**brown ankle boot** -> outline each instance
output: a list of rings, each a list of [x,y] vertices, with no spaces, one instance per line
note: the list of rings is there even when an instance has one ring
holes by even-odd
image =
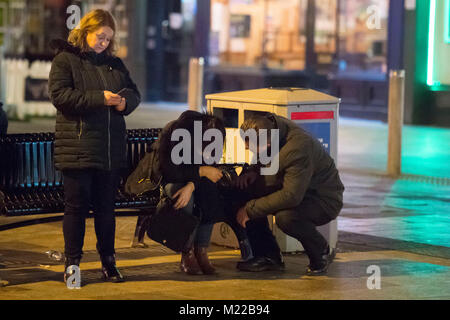
[[[197,259],[198,264],[200,267],[201,271],[205,274],[210,275],[215,273],[216,271],[215,269],[210,262],[207,252],[207,247],[195,247],[194,252]]]
[[[199,274],[201,270],[200,269],[196,258],[194,254],[194,250],[192,248],[187,252],[182,252],[180,267],[181,271],[188,274],[193,275]]]

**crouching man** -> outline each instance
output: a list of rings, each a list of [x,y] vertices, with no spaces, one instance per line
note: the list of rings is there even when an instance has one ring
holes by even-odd
[[[333,160],[328,154],[320,142],[305,131],[292,121],[273,114],[269,114],[265,116],[256,116],[245,121],[240,128],[245,132],[253,128],[259,135],[261,129],[266,129],[269,137],[252,146],[252,139],[246,140],[246,148],[261,154],[271,155],[271,161],[278,160],[278,169],[276,173],[263,175],[261,169],[270,165],[256,166],[257,170],[250,170],[240,175],[235,183],[237,187],[248,194],[253,195],[253,199],[248,200],[237,212],[237,221],[246,228],[253,252],[254,258],[237,264],[237,268],[244,271],[284,270],[284,264],[280,249],[269,227],[267,216],[274,215],[277,226],[286,234],[300,241],[310,261],[307,271],[308,275],[320,275],[326,273],[335,253],[330,248],[325,238],[317,231],[316,227],[328,223],[337,217],[343,205],[343,194],[344,188]],[[270,132],[278,134],[278,148],[274,148]]]

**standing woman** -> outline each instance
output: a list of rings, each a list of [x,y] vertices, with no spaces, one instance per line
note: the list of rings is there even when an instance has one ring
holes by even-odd
[[[53,61],[49,77],[49,95],[53,104],[57,108],[54,158],[56,168],[62,171],[64,180],[65,208],[63,224],[63,231],[65,244],[66,270],[63,279],[67,280],[67,266],[80,264],[85,231],[85,218],[93,208],[95,230],[97,238],[97,249],[101,259],[103,278],[108,281],[121,282],[123,278],[116,266],[115,257],[115,226],[114,205],[119,179],[119,170],[126,165],[126,127],[124,117],[132,112],[140,102],[140,95],[135,84],[131,79],[127,69],[119,57],[114,56],[114,37],[116,30],[114,19],[108,11],[98,9],[87,13],[81,20],[79,26],[71,31],[67,40],[53,40],[51,46],[58,51]]]

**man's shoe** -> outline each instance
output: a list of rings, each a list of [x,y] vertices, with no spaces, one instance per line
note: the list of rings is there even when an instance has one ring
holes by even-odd
[[[311,262],[307,269],[306,274],[310,276],[317,276],[326,274],[328,270],[329,265],[331,264],[334,259],[336,254],[336,249],[331,249],[328,245],[323,255],[321,261],[315,262]]]
[[[324,275],[327,273],[329,264],[328,261],[325,260],[320,263],[313,264],[311,263],[308,267],[306,273],[309,276],[315,276]]]
[[[101,257],[102,267],[103,280],[106,281],[116,283],[123,282],[125,281],[123,277],[117,268],[115,259],[114,255],[110,256],[105,256]]]
[[[282,259],[275,259],[268,257],[256,257],[246,261],[241,261],[237,263],[237,268],[242,271],[256,272],[267,271],[282,271],[285,267],[284,263]]]

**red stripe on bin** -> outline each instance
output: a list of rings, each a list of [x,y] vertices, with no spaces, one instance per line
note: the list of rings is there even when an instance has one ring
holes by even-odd
[[[295,112],[291,113],[291,120],[300,120],[321,119],[334,119],[334,111],[318,111],[314,112]]]

